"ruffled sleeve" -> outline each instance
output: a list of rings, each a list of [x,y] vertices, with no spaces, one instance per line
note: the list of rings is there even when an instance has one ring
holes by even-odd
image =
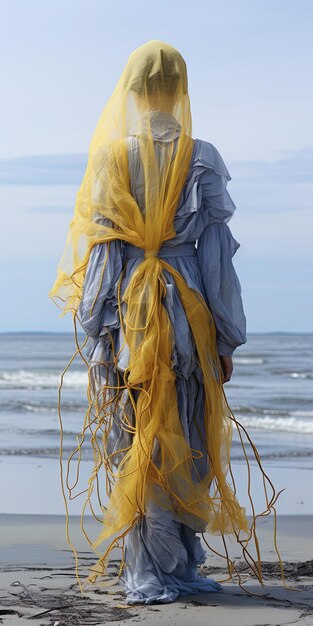
[[[217,346],[219,354],[225,356],[231,356],[236,348],[247,342],[246,331],[246,321],[241,294],[241,286],[232,261],[234,255],[240,246],[239,242],[235,240],[227,223],[231,219],[236,207],[226,188],[227,182],[231,177],[217,149],[211,144],[206,144],[199,157],[206,166],[201,179],[203,210],[206,215],[206,225],[197,242],[197,254],[208,304],[214,318],[217,335]]]
[[[83,329],[88,336],[95,338],[106,333],[108,328],[113,329],[119,327],[119,322],[117,298],[117,282],[122,270],[122,258],[121,241],[114,240],[108,243],[104,243],[96,244],[91,250],[88,262],[83,288],[83,292],[78,311],[78,319]]]

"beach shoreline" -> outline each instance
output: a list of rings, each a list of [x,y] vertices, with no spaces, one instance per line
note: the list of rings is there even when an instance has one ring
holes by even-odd
[[[52,458],[10,455],[1,455],[0,460],[0,470],[5,479],[0,482],[0,514],[15,514],[62,515],[66,512],[61,489],[60,472],[60,461],[56,458]],[[307,487],[311,485],[312,469],[312,457],[306,459],[302,458],[300,463],[282,459],[279,464],[268,460],[262,460],[263,467],[274,486],[277,493],[282,490],[275,506],[278,516],[285,515],[313,515],[313,505],[312,490]],[[247,489],[247,468],[245,462],[232,461],[232,469],[235,477],[237,489],[237,496],[241,505],[247,508],[247,515],[252,514]],[[251,460],[250,464],[253,501],[257,512],[262,512],[266,507],[262,482],[262,475],[256,463]],[[93,463],[89,461],[81,461],[79,470],[80,474],[79,484],[74,491],[78,493],[86,489],[92,469]],[[83,506],[84,496],[68,501],[69,510],[72,515],[80,515]],[[72,460],[70,479],[73,484],[77,468],[77,462]],[[67,457],[64,453],[63,464],[63,477],[65,482]],[[104,484],[102,493],[106,494]],[[107,498],[104,494],[104,505]],[[67,498],[69,493],[65,490]],[[98,507],[95,501],[94,506]]]
[[[30,617],[34,624],[67,626],[71,624],[120,624],[129,623],[185,625],[193,623],[197,626],[205,623],[241,626],[270,625],[293,623],[307,626],[313,623],[313,561],[307,559],[312,555],[313,541],[311,530],[313,526],[313,517],[304,515],[284,515],[279,517],[277,543],[285,566],[286,585],[299,590],[295,591],[285,589],[280,578],[277,557],[273,544],[273,516],[258,520],[257,530],[260,543],[264,573],[264,587],[246,573],[241,576],[245,591],[232,581],[222,583],[224,588],[222,593],[214,592],[180,598],[172,604],[134,605],[128,606],[120,583],[110,589],[89,586],[82,596],[75,575],[75,562],[72,551],[66,540],[64,515],[1,514],[0,518],[1,536],[0,542],[1,556],[0,576],[1,598],[0,616],[4,624],[21,625],[27,624]],[[87,567],[95,563],[97,556],[90,552],[80,527],[80,517],[73,515],[70,519],[70,534],[80,558]],[[227,570],[221,558],[211,551],[201,572],[221,582],[228,577]],[[113,553],[109,571],[116,576],[120,554],[117,550]],[[207,535],[206,539],[214,549],[218,547],[218,538]],[[95,527],[92,518],[86,518],[87,531],[91,533]],[[239,557],[240,549],[232,543],[231,557]],[[240,559],[236,563],[240,568],[242,564]]]

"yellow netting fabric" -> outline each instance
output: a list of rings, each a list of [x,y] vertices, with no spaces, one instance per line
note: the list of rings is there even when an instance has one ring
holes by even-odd
[[[249,526],[245,510],[237,500],[230,460],[233,425],[238,429],[250,479],[249,463],[243,440],[245,432],[263,476],[266,509],[259,515],[276,514],[274,505],[278,495],[263,469],[256,448],[229,408],[223,389],[221,367],[216,347],[215,327],[211,313],[201,295],[188,287],[179,272],[156,254],[162,244],[175,236],[173,222],[179,198],[189,169],[193,146],[186,66],[179,52],[163,42],[152,41],[133,52],[100,118],[91,142],[86,172],[79,192],[64,252],[58,267],[58,275],[49,295],[65,312],[72,311],[77,347],[76,354],[83,355],[77,340],[76,321],[90,251],[95,244],[120,239],[143,249],[146,253],[131,278],[122,299],[128,308],[123,316],[119,282],[119,313],[125,341],[129,349],[129,363],[114,389],[107,383],[96,393],[89,380],[88,392],[89,406],[76,452],[80,455],[86,432],[90,432],[94,455],[94,468],[90,478],[82,518],[87,504],[101,524],[101,532],[94,542],[90,540],[82,524],[86,537],[99,558],[88,579],[90,583],[105,575],[110,550],[117,545],[123,546],[123,537],[145,512],[148,497],[169,509],[185,523],[202,532],[233,535],[241,545],[243,555],[258,580],[262,583],[261,563],[256,528],[256,517],[250,490],[249,494],[253,513],[253,523]],[[179,416],[174,372],[170,365],[175,334],[162,300],[166,290],[164,270],[171,272],[192,331],[203,375],[205,394],[205,414],[195,418],[205,420],[206,438],[202,445],[209,459],[209,470],[205,476],[197,476],[195,460],[204,453],[190,448],[185,439]],[[126,390],[133,404],[134,423],[126,417],[122,427],[132,434],[132,444],[126,449],[108,455],[106,445],[114,414],[114,404]],[[135,127],[139,145],[145,195],[144,211],[140,208],[131,193],[128,157],[128,133]],[[171,137],[160,145],[161,157],[157,158],[148,115],[149,111],[169,111],[182,127],[178,139]],[[91,494],[98,485],[99,471],[106,474],[108,505],[104,506],[99,498],[103,519],[97,517],[91,504]],[[248,544],[252,536],[258,556],[256,562],[249,553]],[[106,539],[112,539],[109,548],[102,554],[95,549]],[[237,570],[228,555],[225,544],[227,562],[230,576]],[[267,494],[267,485],[273,490],[270,498]],[[122,456],[117,466],[114,455]],[[281,564],[277,548],[275,523],[275,547]],[[116,363],[113,344],[113,362],[109,366]],[[83,588],[76,567],[79,584]],[[62,429],[59,395],[59,412]]]

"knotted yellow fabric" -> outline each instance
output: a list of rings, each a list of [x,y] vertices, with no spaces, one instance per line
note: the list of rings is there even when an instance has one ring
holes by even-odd
[[[223,389],[221,366],[216,346],[216,331],[211,313],[202,295],[188,286],[180,273],[157,254],[162,244],[175,236],[174,219],[180,195],[189,170],[193,146],[186,65],[179,52],[164,42],[153,40],[133,52],[100,118],[91,143],[86,172],[79,192],[64,252],[58,267],[58,275],[49,296],[60,301],[63,312],[72,311],[76,332],[76,319],[90,252],[94,245],[119,239],[141,248],[144,252],[121,298],[121,277],[117,286],[120,321],[129,351],[128,366],[114,389],[116,400],[126,389],[133,406],[134,420],[131,424],[126,416],[123,426],[132,436],[131,446],[110,456],[106,450],[106,443],[114,415],[111,384],[106,383],[100,391],[107,400],[100,403],[94,390],[88,389],[89,406],[77,451],[81,448],[87,430],[92,432],[91,443],[94,450],[94,468],[90,478],[85,507],[89,502],[100,471],[106,471],[108,504],[101,507],[102,519],[92,512],[101,523],[101,533],[90,544],[95,550],[106,539],[113,539],[99,559],[87,581],[91,583],[105,573],[110,552],[145,512],[148,498],[173,511],[174,516],[200,532],[233,535],[242,547],[243,555],[254,574],[262,582],[261,564],[255,525],[256,521],[252,499],[253,520],[250,526],[244,509],[237,500],[230,460],[233,424],[247,435],[263,476],[267,507],[261,516],[275,510],[276,492],[262,468],[256,448],[229,408]],[[174,371],[171,366],[175,334],[163,301],[166,294],[165,270],[171,273],[192,331],[202,372],[205,397],[204,415],[195,415],[195,420],[204,421],[206,433],[202,451],[191,449],[186,441],[180,420]],[[134,140],[139,148],[138,170],[144,189],[144,206],[140,206],[132,193],[129,160]],[[155,111],[169,111],[178,124],[165,128],[162,140],[156,142],[151,131],[151,118]],[[208,471],[203,475],[197,475],[195,460],[204,454],[209,458]],[[253,535],[259,561],[254,561],[247,548]],[[236,567],[226,553],[230,576]],[[267,497],[266,482],[272,487],[272,498]],[[249,464],[241,433],[240,438],[248,468]],[[116,468],[115,457],[121,453],[122,459]],[[111,366],[116,365],[116,355],[112,344],[113,361]],[[245,539],[240,539],[240,532],[247,534]],[[82,355],[79,344],[76,352]]]

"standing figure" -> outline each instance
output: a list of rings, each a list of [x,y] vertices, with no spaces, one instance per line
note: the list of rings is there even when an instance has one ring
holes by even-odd
[[[245,429],[238,423],[226,400],[223,384],[231,379],[233,350],[246,342],[246,321],[241,298],[241,287],[231,259],[240,245],[233,237],[228,224],[236,208],[225,186],[231,177],[217,148],[205,140],[193,139],[186,65],[179,51],[164,42],[153,40],[133,51],[118,82],[101,115],[92,139],[85,176],[77,195],[76,207],[55,283],[49,294],[65,312],[72,311],[76,333],[76,319],[86,333],[85,357],[77,341],[77,351],[88,367],[88,406],[80,444],[93,446],[94,467],[88,483],[86,503],[101,526],[98,536],[89,542],[99,557],[88,578],[89,584],[106,576],[111,548],[122,547],[121,576],[129,603],[172,602],[180,595],[223,590],[222,584],[201,574],[199,567],[207,556],[198,534],[207,532],[224,537],[235,537],[252,572],[263,584],[260,557],[254,562],[247,545],[252,537],[257,545],[254,509],[250,526],[245,509],[238,500],[230,460],[233,427],[238,429],[243,450],[245,433],[263,477],[266,503],[264,516],[275,510],[276,491],[262,468],[257,450]],[[240,575],[225,549],[230,577]],[[93,500],[96,493],[101,513],[97,512]],[[272,487],[272,497],[267,496],[266,484]],[[101,554],[97,548],[107,542]]]

